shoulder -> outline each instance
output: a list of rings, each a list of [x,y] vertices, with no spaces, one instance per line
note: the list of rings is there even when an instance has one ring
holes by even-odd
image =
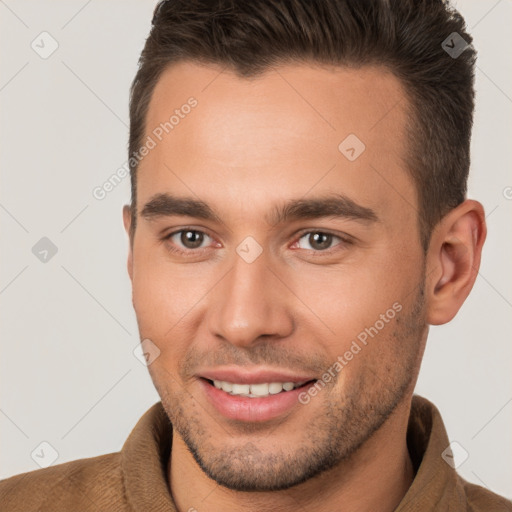
[[[512,512],[512,501],[489,490],[481,486],[469,482],[459,476],[459,480],[464,490],[468,506],[468,511],[475,512],[486,512],[490,511],[501,512]]]
[[[27,512],[34,511],[43,512],[50,511],[55,512],[73,510],[87,511],[94,510],[124,511],[124,489],[121,468],[121,453],[112,453],[104,455],[69,462],[16,475],[0,481],[0,509],[4,512]]]

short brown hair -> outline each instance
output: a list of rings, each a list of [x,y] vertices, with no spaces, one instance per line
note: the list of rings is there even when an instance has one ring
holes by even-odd
[[[462,16],[442,0],[164,0],[155,7],[151,30],[140,57],[138,71],[131,86],[129,155],[133,155],[141,145],[145,132],[145,121],[152,93],[161,74],[171,64],[185,60],[226,66],[242,77],[257,76],[278,63],[306,63],[311,61],[330,65],[356,67],[378,65],[388,68],[405,86],[411,107],[407,129],[409,136],[406,162],[417,189],[419,209],[418,215],[419,229],[423,250],[427,250],[432,230],[445,213],[465,200],[470,160],[470,143],[474,105],[474,66],[476,54]],[[131,186],[132,238],[135,232],[136,217],[137,163],[133,157],[130,161]],[[457,57],[446,50],[455,46],[455,42],[468,45]]]

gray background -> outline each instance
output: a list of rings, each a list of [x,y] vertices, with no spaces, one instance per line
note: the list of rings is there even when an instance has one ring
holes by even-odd
[[[40,443],[46,440],[59,455],[54,464],[119,450],[138,419],[159,398],[143,365],[133,354],[138,335],[126,266],[127,240],[122,224],[121,208],[129,199],[129,177],[101,201],[93,198],[92,189],[102,184],[126,161],[128,91],[151,20],[154,0],[24,1],[0,0],[1,188],[0,192],[1,254],[0,286],[1,326],[0,478],[39,468],[31,453],[42,453]],[[469,195],[485,204],[489,231],[480,274],[473,291],[456,318],[446,326],[432,327],[416,392],[430,399],[439,407],[451,440],[459,443],[470,455],[457,469],[464,478],[512,498],[512,374],[510,370],[512,358],[512,247],[511,238],[512,188],[511,164],[512,116],[511,1],[460,0],[456,5],[465,17],[479,52],[477,75],[477,106],[472,151],[472,170]],[[42,263],[31,250],[42,237],[48,237],[59,251]],[[30,47],[33,40],[47,51],[51,47],[49,38],[42,43],[39,34],[46,30],[60,46],[45,60]],[[43,453],[47,464],[53,452],[43,444]],[[465,457],[455,452],[457,465]]]

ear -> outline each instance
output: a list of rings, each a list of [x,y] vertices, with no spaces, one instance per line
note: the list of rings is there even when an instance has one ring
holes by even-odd
[[[129,238],[129,250],[127,262],[127,268],[130,280],[133,280],[133,241],[130,230],[131,224],[131,209],[129,205],[124,205],[123,210],[123,221],[125,230]]]
[[[444,216],[438,224],[432,234],[427,257],[427,287],[428,299],[427,322],[432,325],[442,325],[453,319],[472,289],[477,276],[480,265],[482,248],[486,237],[487,231],[483,206],[479,202],[472,200],[466,200]]]

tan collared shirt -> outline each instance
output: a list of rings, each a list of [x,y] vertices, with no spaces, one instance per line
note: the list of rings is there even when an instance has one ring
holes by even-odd
[[[145,413],[131,432],[120,452],[70,462],[14,476],[0,482],[0,512],[6,512],[165,512],[176,512],[166,477],[172,441],[172,425],[159,401]],[[442,454],[449,444],[447,434],[439,412],[432,402],[414,394],[407,436],[409,450],[416,472],[414,481],[395,512],[431,511],[500,512],[512,512],[512,502],[491,492],[484,488],[467,482],[443,459]]]

